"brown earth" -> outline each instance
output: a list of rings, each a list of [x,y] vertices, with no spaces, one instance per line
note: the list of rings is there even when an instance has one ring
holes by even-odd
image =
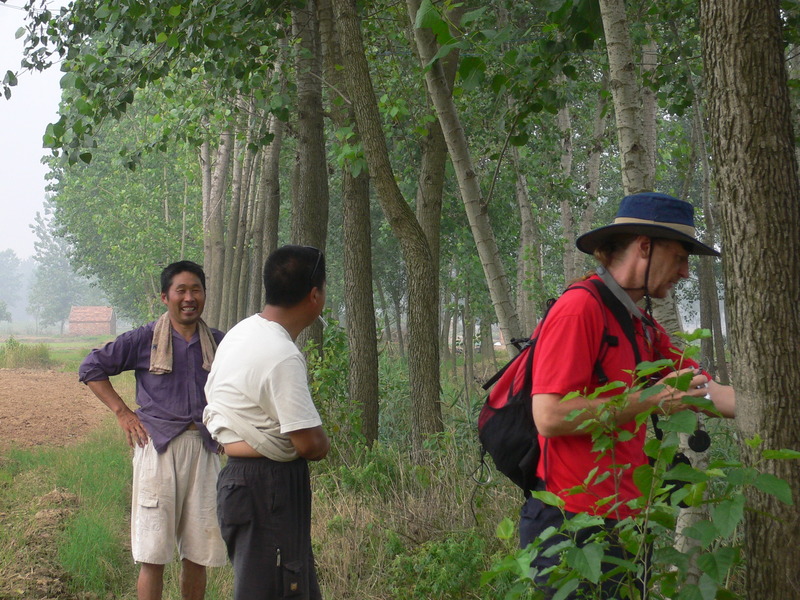
[[[0,369],[0,455],[12,446],[27,448],[40,445],[63,446],[77,442],[110,415],[109,411],[89,390],[86,386],[78,381],[76,373],[65,373],[53,371],[25,369]]]
[[[36,446],[62,447],[78,442],[105,419],[111,418],[109,410],[78,380],[76,374],[42,370],[22,369],[0,369],[0,459],[10,447],[30,448]],[[87,600],[91,597],[84,593],[72,594],[67,591],[66,578],[57,556],[57,538],[66,521],[79,505],[78,497],[62,489],[55,489],[34,499],[30,506],[0,506],[0,527],[9,526],[13,521],[15,529],[21,528],[22,536],[12,536],[10,549],[16,558],[12,563],[0,567],[0,600]],[[25,486],[25,478],[36,474],[22,473],[19,485]],[[31,511],[31,516],[23,518],[14,515]]]

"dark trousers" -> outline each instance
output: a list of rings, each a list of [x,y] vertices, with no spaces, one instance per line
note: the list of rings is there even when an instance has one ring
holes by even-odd
[[[557,553],[551,556],[543,556],[546,550],[572,536],[578,546],[585,546],[591,536],[602,531],[608,532],[609,545],[605,551],[606,555],[632,562],[636,557],[624,549],[617,539],[615,528],[617,521],[606,518],[604,525],[588,528],[575,532],[557,534],[542,542],[537,555],[532,561],[531,566],[537,570],[534,580],[537,587],[549,600],[558,590],[549,586],[547,581],[550,574],[538,575],[543,570],[561,563],[561,556]],[[566,519],[574,517],[576,513],[564,511],[533,498],[528,498],[521,510],[520,525],[520,547],[525,548],[538,537],[548,527],[560,528]],[[613,576],[596,585],[587,582],[582,584],[566,598],[570,600],[586,597],[607,599],[622,598],[623,589],[630,582],[627,573]],[[645,585],[649,568],[650,550],[644,553],[644,579],[635,575],[635,586],[642,592]],[[618,565],[603,560],[601,567],[602,573],[608,573]]]
[[[283,463],[264,458],[230,458],[220,473],[217,486],[217,514],[221,531],[234,571],[234,600],[276,600],[286,598],[302,600],[319,600],[321,595],[316,575],[311,544],[311,494],[308,466],[304,459]]]

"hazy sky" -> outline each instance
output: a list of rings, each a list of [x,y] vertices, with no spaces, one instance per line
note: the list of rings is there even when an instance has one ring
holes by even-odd
[[[45,194],[45,166],[39,161],[50,152],[42,147],[42,138],[47,124],[56,120],[60,91],[59,80],[62,75],[56,66],[42,73],[26,73],[20,76],[18,86],[12,89],[12,97],[7,101],[0,92],[0,250],[11,249],[22,259],[33,256],[35,237],[29,226],[34,222],[35,214],[42,211]],[[18,72],[25,38],[15,39],[15,32],[23,25],[25,13],[21,10],[24,0],[8,0],[0,5],[0,80],[8,70]],[[52,6],[60,6],[66,2],[56,1]]]

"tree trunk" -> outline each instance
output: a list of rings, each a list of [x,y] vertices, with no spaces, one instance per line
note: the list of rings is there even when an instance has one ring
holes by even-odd
[[[452,309],[447,308],[442,311],[440,339],[441,357],[442,362],[445,363],[450,360],[450,353],[449,338],[451,326],[452,314]]]
[[[435,107],[447,144],[450,156],[457,178],[461,195],[465,208],[500,326],[506,336],[506,340],[523,335],[511,298],[511,290],[488,216],[488,208],[482,196],[477,175],[473,166],[464,130],[462,126],[445,77],[441,61],[437,60],[431,63],[438,51],[434,35],[429,29],[413,28],[421,61],[426,66],[425,75],[428,92]],[[413,25],[420,5],[419,0],[407,0],[408,11]]]
[[[295,6],[292,11],[293,31],[298,41],[296,64],[297,92],[297,120],[296,131],[297,143],[295,163],[293,171],[292,208],[292,225],[291,238],[293,243],[312,245],[324,251],[327,231],[329,198],[328,183],[328,169],[325,150],[321,77],[318,24],[315,0],[309,0],[303,7]]]
[[[458,342],[458,323],[461,314],[459,308],[457,294],[453,293],[453,303],[454,307],[451,320],[452,324],[450,345],[451,373],[454,380],[457,376]]]
[[[492,316],[486,310],[480,320],[480,344],[481,362],[484,372],[481,377],[481,384],[485,381],[492,372],[497,370],[497,363],[494,348],[494,343],[492,333]]]
[[[653,179],[649,172],[650,164],[646,146],[642,139],[642,98],[634,60],[633,48],[627,21],[624,0],[599,0],[606,41],[610,74],[609,83],[615,108],[623,187],[626,195],[653,189]]]
[[[469,415],[469,410],[473,388],[476,380],[474,372],[474,355],[475,319],[472,311],[470,293],[467,289],[464,300],[464,310],[462,316],[464,339],[464,395],[467,415]]]
[[[362,139],[371,177],[375,182],[382,209],[401,247],[407,273],[409,312],[408,323],[410,340],[409,349],[409,375],[412,406],[412,449],[415,460],[421,461],[424,455],[423,442],[429,434],[441,432],[443,427],[439,394],[439,357],[437,341],[437,294],[431,283],[435,281],[434,266],[425,234],[398,188],[389,159],[386,141],[370,76],[360,29],[353,0],[333,0],[337,29],[339,31],[348,90]]]
[[[560,204],[560,216],[562,228],[563,246],[563,253],[562,260],[564,280],[565,285],[577,279],[578,275],[575,271],[575,254],[579,252],[575,244],[576,237],[576,226],[573,214],[572,205],[573,199],[566,193]],[[560,138],[560,176],[564,182],[569,182],[572,176],[573,154],[571,119],[569,108],[566,104],[557,112],[557,122]],[[562,74],[558,79],[562,82],[566,79]]]
[[[380,308],[384,323],[383,342],[390,355],[394,354],[392,329],[390,316],[383,285],[380,282],[377,278],[375,281],[375,287],[377,291]]]
[[[224,205],[229,169],[233,152],[233,135],[229,130],[221,134],[211,173],[211,180],[209,184],[204,184],[204,189],[208,188],[208,195],[204,203],[204,241],[207,288],[207,294],[204,320],[211,326],[216,327],[220,325],[220,313],[223,297],[224,275],[224,257],[225,253],[224,242]],[[207,151],[205,158],[206,164],[210,163],[211,151]],[[204,167],[204,173],[208,172]]]
[[[515,195],[520,214],[520,241],[517,259],[517,285],[516,308],[523,335],[530,335],[533,331],[538,320],[538,311],[536,305],[537,294],[541,294],[544,288],[541,267],[541,246],[538,226],[532,208],[525,172],[522,166],[518,148],[513,145],[510,149],[511,164],[515,175]]]
[[[721,319],[721,312],[714,268],[714,257],[700,256],[701,320],[701,326],[712,331],[711,339],[702,339],[702,356],[711,358],[707,362],[711,373],[718,382],[726,385],[730,384]],[[711,167],[709,161],[709,154],[705,139],[706,135],[702,110],[702,104],[697,104],[694,121],[697,137],[698,153],[701,159],[703,209],[705,225],[704,243],[712,247],[716,236],[717,226],[711,203]]]
[[[800,291],[800,193],[781,25],[780,3],[748,0],[700,0],[700,11],[704,68],[708,82],[708,114],[716,172],[725,262],[727,311],[733,377],[737,393],[736,421],[745,441],[760,435],[764,442],[757,450],[743,444],[742,450],[746,463],[755,464],[762,449],[800,448],[800,403],[797,399],[800,388],[800,312],[797,305]],[[761,461],[759,468],[787,481],[794,498],[794,506],[787,506],[754,489],[748,489],[745,517],[745,556],[749,556],[745,597],[779,600],[798,597],[800,551],[800,472],[795,461]]]
[[[376,325],[372,283],[373,270],[372,263],[369,179],[367,171],[354,176],[347,165],[342,171],[345,300],[347,315],[346,325],[349,351],[348,391],[351,405],[361,407],[362,432],[370,446],[379,438],[379,385]],[[336,34],[330,0],[318,0],[321,44],[323,49],[325,79],[332,83],[334,89],[344,90],[346,86],[343,75],[337,66],[342,63],[339,41]],[[335,127],[342,128],[356,120],[351,106],[338,107],[332,102],[330,109]]]
[[[228,330],[235,321],[234,308],[236,301],[235,295],[238,290],[238,286],[234,285],[234,261],[240,222],[239,217],[243,200],[243,187],[242,183],[244,163],[244,154],[246,150],[246,144],[244,140],[237,136],[234,142],[233,157],[233,165],[231,183],[231,197],[227,213],[227,224],[225,238],[225,253],[223,275],[223,299],[220,309],[219,322],[221,329]]]
[[[600,186],[600,166],[605,147],[604,141],[606,133],[608,115],[606,89],[606,79],[604,78],[603,87],[598,95],[593,121],[593,131],[587,161],[586,204],[577,228],[578,232],[585,232],[590,230],[593,222]],[[575,259],[574,272],[581,273],[585,271],[586,259],[584,253],[578,252],[574,254]]]
[[[351,404],[361,407],[362,421],[362,432],[369,445],[378,440],[379,408],[379,386],[377,340],[372,284],[369,185],[369,178],[365,172],[354,178],[350,173],[343,173],[343,183],[345,299],[347,310],[347,328],[349,351],[349,367],[348,388]]]
[[[316,1],[310,0],[303,5],[295,5],[292,10],[293,32],[298,41],[296,62],[297,102],[297,143],[292,185],[292,243],[313,246],[324,252],[326,244],[329,204],[328,173],[324,133],[319,34]],[[322,325],[316,320],[299,335],[296,343],[302,349],[311,339],[321,353],[322,347]]]
[[[406,354],[405,346],[405,342],[403,330],[403,314],[401,291],[392,287],[390,293],[394,308],[395,320],[395,327],[397,334],[397,346],[400,358],[405,358]]]
[[[249,282],[248,277],[252,255],[253,234],[256,205],[255,204],[255,197],[257,190],[256,182],[260,171],[256,163],[258,153],[248,149],[245,166],[246,180],[246,192],[244,196],[245,202],[240,213],[239,236],[237,242],[234,261],[237,280],[234,284],[238,287],[236,295],[237,301],[235,308],[235,320],[231,325],[237,323],[248,315],[247,311]],[[254,105],[251,109],[253,115],[249,134],[251,143],[255,143],[255,139],[263,124],[256,121],[262,118],[257,113]]]
[[[654,76],[658,61],[658,50],[654,41],[650,40],[642,46],[642,57],[641,80],[638,87],[641,91],[642,120],[642,132],[641,139],[644,147],[647,164],[645,184],[649,184],[651,190],[655,182],[657,151],[657,100],[655,90],[648,84],[650,79]]]

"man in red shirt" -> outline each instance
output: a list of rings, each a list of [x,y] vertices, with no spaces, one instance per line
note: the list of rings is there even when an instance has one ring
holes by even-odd
[[[628,503],[641,495],[632,478],[633,471],[648,461],[643,449],[647,426],[636,424],[636,416],[657,407],[657,413],[667,415],[693,407],[683,403],[686,396],[697,398],[709,395],[722,416],[733,417],[736,399],[732,388],[716,383],[690,359],[681,359],[681,352],[672,345],[666,332],[649,315],[650,298],[664,298],[678,281],[688,277],[688,258],[691,253],[719,256],[718,252],[695,239],[692,204],[663,194],[643,193],[623,198],[614,224],[585,233],[576,241],[579,250],[595,256],[601,266],[589,279],[600,279],[621,304],[630,317],[638,352],[633,347],[621,324],[605,303],[601,304],[592,294],[574,292],[563,295],[552,307],[540,330],[533,365],[533,415],[539,434],[541,453],[537,474],[547,491],[554,493],[564,501],[564,512],[530,497],[522,509],[520,526],[521,544],[525,547],[550,526],[559,527],[564,520],[582,512],[604,518],[607,529],[634,512]],[[632,386],[637,355],[642,362],[668,358],[675,359],[675,369],[660,380],[661,392],[640,398],[641,392],[629,393],[626,404],[614,408],[613,419],[621,433],[609,452],[594,452],[592,437],[580,428],[585,421],[596,418],[602,405],[619,390],[594,398],[587,397],[600,386],[596,364],[609,380]],[[693,373],[688,392],[677,390],[667,380],[686,373]],[[559,562],[559,556],[544,557],[540,554],[532,564],[540,570]],[[619,582],[611,580],[603,588],[603,597],[614,597]],[[604,346],[603,335],[617,337],[616,346]],[[645,298],[648,310],[642,312],[634,303]],[[586,486],[591,470],[598,468],[597,475]],[[536,579],[544,586],[548,575]],[[578,494],[573,489],[586,485]],[[578,417],[567,416],[579,410]]]

